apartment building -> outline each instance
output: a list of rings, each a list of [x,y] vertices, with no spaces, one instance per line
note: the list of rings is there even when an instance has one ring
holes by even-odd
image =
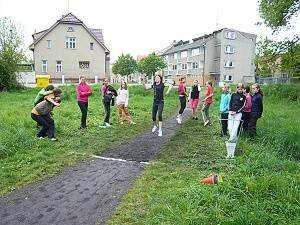
[[[255,51],[256,35],[232,29],[224,28],[210,34],[195,38],[190,41],[185,41],[181,40],[173,43],[167,48],[160,52],[167,62],[167,68],[163,70],[163,74],[166,79],[173,79],[177,84],[180,77],[186,77],[190,86],[195,78],[202,84],[209,80],[213,81],[215,83],[225,82],[234,83],[242,82],[249,83],[255,81],[255,67],[254,63]]]

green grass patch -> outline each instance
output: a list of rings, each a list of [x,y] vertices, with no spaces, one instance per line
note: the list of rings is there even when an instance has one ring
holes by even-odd
[[[59,141],[54,143],[48,140],[37,140],[36,135],[37,131],[35,122],[31,119],[30,115],[32,107],[32,102],[39,89],[25,89],[18,92],[12,92],[0,93],[0,125],[1,129],[0,136],[0,195],[4,195],[14,189],[42,178],[56,173],[66,166],[72,165],[76,162],[87,158],[92,154],[100,154],[108,148],[118,145],[122,140],[132,138],[143,131],[149,128],[151,121],[151,113],[153,94],[152,90],[145,91],[142,87],[138,86],[129,88],[130,95],[129,110],[134,120],[137,124],[133,126],[125,124],[121,125],[117,124],[116,108],[112,106],[111,122],[114,124],[112,128],[106,129],[101,129],[97,126],[103,121],[104,111],[99,94],[99,86],[93,87],[94,91],[93,95],[90,99],[88,117],[88,129],[85,131],[79,131],[81,113],[77,104],[74,86],[68,86],[63,88],[62,101],[61,107],[54,109],[54,117],[56,125],[56,135]],[[165,118],[169,116],[177,106],[178,102],[175,91],[172,91],[166,99],[164,114]]]
[[[288,91],[290,86],[274,87],[263,87],[266,94],[264,103],[265,109],[263,117],[258,121],[258,131],[259,135],[255,140],[251,140],[246,136],[241,137],[237,147],[238,151],[235,159],[225,160],[226,153],[225,138],[219,137],[220,127],[218,120],[218,101],[212,106],[214,122],[212,127],[205,127],[198,121],[190,120],[180,128],[159,156],[149,165],[124,198],[122,203],[118,208],[114,216],[108,224],[112,225],[127,224],[160,224],[169,225],[174,224],[187,225],[210,224],[252,225],[277,224],[300,224],[300,197],[299,193],[300,185],[299,148],[300,132],[300,108],[299,100],[290,99],[286,94],[276,96],[269,89],[283,88]],[[201,184],[200,179],[215,172],[223,176],[224,182],[218,185],[206,186]]]

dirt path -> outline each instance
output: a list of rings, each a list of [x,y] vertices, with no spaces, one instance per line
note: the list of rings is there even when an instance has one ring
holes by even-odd
[[[113,214],[117,205],[120,203],[121,199],[147,164],[156,155],[175,133],[178,126],[173,116],[165,124],[163,131],[163,137],[158,137],[150,132],[144,133],[132,140],[125,142],[117,148],[109,150],[99,157],[94,157],[87,161],[66,169],[57,176],[47,180],[30,185],[22,189],[14,191],[10,195],[0,198],[0,225],[52,225],[56,224],[63,225],[77,225],[104,224]],[[190,111],[186,110],[186,116]]]

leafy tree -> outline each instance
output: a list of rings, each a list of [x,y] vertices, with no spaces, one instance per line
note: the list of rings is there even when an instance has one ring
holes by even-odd
[[[22,45],[23,41],[21,36],[12,20],[6,17],[2,17],[4,18],[0,18],[0,91],[7,90],[17,86],[17,73],[19,70],[19,64],[26,59],[23,53]]]
[[[138,71],[143,74],[144,74],[149,78],[152,76],[154,76],[155,72],[160,71],[158,70],[164,69],[167,65],[165,60],[160,56],[154,53],[151,53],[146,57],[142,59],[138,62]],[[145,79],[144,80],[145,82]]]
[[[281,28],[288,26],[290,21],[292,17],[297,15],[299,13],[300,5],[300,1],[298,0],[260,0],[259,7],[259,11],[262,18],[264,22],[267,26],[271,28],[275,31]]]
[[[122,55],[118,57],[117,61],[114,63],[112,67],[112,71],[114,74],[118,74],[123,76],[127,76],[134,73],[137,69],[137,63],[136,61],[131,55],[127,54],[126,55],[122,54]]]

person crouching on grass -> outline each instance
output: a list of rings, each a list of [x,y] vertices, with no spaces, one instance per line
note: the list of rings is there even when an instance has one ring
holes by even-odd
[[[238,136],[238,129],[240,125],[242,115],[242,111],[244,107],[246,102],[246,98],[244,94],[243,93],[243,84],[239,83],[237,86],[237,91],[231,95],[231,97],[229,105],[228,126],[229,134],[230,136],[228,142],[235,143],[236,143]]]
[[[121,86],[118,90],[117,93],[118,95],[116,101],[118,109],[119,116],[119,120],[121,124],[123,124],[125,119],[131,124],[135,124],[132,119],[129,113],[128,108],[129,93],[128,89],[127,84],[124,80],[121,84]]]
[[[99,127],[104,128],[109,127],[111,126],[109,122],[110,118],[110,106],[111,104],[114,105],[114,97],[117,97],[117,92],[109,83],[108,79],[104,79],[103,85],[102,86],[100,90],[100,93],[102,97],[102,101],[104,108],[105,112],[105,116],[104,121]]]
[[[189,103],[190,107],[192,110],[192,119],[198,120],[196,119],[198,119],[197,114],[197,108],[199,103],[200,93],[200,88],[198,84],[198,80],[194,80],[194,82],[191,90]]]
[[[222,129],[221,132],[221,136],[223,136],[227,135],[228,127],[228,114],[230,99],[231,101],[230,86],[227,84],[225,84],[222,89],[222,91],[220,103],[220,113]]]
[[[81,124],[80,129],[85,129],[87,125],[86,124],[88,108],[88,99],[92,94],[92,90],[90,86],[86,83],[85,76],[80,76],[80,82],[76,88],[77,98],[78,105],[81,111],[82,116],[81,117]]]
[[[259,84],[256,83],[252,85],[252,91],[254,94],[252,97],[252,104],[251,115],[248,126],[248,129],[250,137],[255,137],[253,136],[257,135],[256,130],[257,120],[262,116],[263,110],[263,93],[259,85]]]
[[[37,136],[39,139],[43,139],[47,136],[52,141],[58,141],[55,137],[55,124],[53,118],[51,117],[52,111],[55,106],[60,106],[60,102],[61,102],[60,98],[61,90],[59,89],[54,89],[53,91],[53,95],[48,95],[45,99],[45,100],[39,103],[32,109],[31,114],[31,118],[35,121],[42,127],[40,131],[38,132]]]

